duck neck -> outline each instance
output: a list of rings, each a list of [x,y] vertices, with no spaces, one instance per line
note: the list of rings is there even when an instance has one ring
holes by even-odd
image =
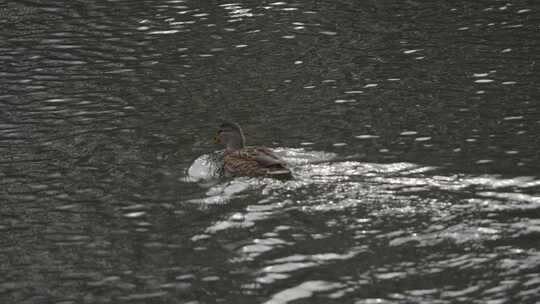
[[[240,136],[229,141],[226,147],[227,150],[232,151],[239,150],[243,148],[244,148],[245,140],[242,134]]]

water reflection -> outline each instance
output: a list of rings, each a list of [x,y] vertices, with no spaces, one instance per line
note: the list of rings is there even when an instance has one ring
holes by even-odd
[[[471,272],[503,256],[511,256],[525,252],[521,248],[505,245],[505,235],[512,232],[527,235],[536,231],[534,218],[527,224],[518,223],[497,213],[520,209],[539,210],[538,196],[508,192],[518,188],[536,191],[540,183],[535,177],[525,176],[511,178],[489,175],[476,176],[458,175],[441,175],[437,168],[414,165],[409,163],[377,164],[326,160],[319,164],[300,162],[289,155],[288,161],[310,169],[297,168],[298,179],[285,183],[268,181],[263,191],[267,197],[253,205],[248,205],[243,212],[236,212],[227,219],[217,222],[206,230],[210,234],[203,240],[220,239],[227,230],[245,229],[251,231],[251,241],[236,248],[231,262],[261,261],[266,266],[254,272],[257,282],[264,286],[285,280],[294,281],[308,271],[340,273],[341,283],[328,284],[333,287],[312,290],[306,287],[308,283],[278,291],[270,298],[269,303],[281,303],[312,296],[314,292],[327,292],[327,298],[334,299],[348,297],[359,289],[373,288],[370,278],[376,277],[378,284],[400,286],[399,282],[414,281],[419,276],[430,276],[434,280],[444,280],[449,271]],[[434,297],[452,299],[457,295],[474,297],[487,288],[480,285],[433,292],[414,290],[392,294],[391,300],[416,300]],[[437,248],[456,253],[448,256],[449,260],[441,259],[446,254],[434,252],[427,257],[428,268],[424,262],[405,262],[399,257],[398,264],[390,262],[402,254],[408,259],[415,259],[408,251],[410,247],[427,252]],[[349,272],[350,265],[377,263],[379,258],[389,259],[388,263],[372,269],[368,267],[363,280],[358,281],[358,274]],[[389,252],[373,252],[373,246],[382,246],[387,243]],[[324,252],[329,247],[317,243],[334,244],[332,252]],[[466,251],[473,250],[477,254],[460,254],[461,247]],[[494,245],[498,253],[484,250]],[[290,256],[290,247],[301,249]],[[326,216],[333,212],[333,217]]]

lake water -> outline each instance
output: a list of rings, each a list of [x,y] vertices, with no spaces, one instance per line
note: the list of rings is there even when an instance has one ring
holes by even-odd
[[[533,1],[390,1],[196,1],[192,0],[98,1],[0,1],[0,303],[351,303],[540,303],[540,38],[540,3]],[[242,124],[249,143],[271,147],[290,163],[296,179],[289,181],[249,178],[219,179],[215,175],[217,148],[209,142],[223,119]]]

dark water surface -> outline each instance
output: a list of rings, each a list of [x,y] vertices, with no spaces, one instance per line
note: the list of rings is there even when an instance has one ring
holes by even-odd
[[[540,2],[520,0],[496,1],[234,1],[19,1],[0,1],[0,303],[540,303],[540,15]],[[296,180],[286,182],[247,178],[212,180],[214,146],[208,143],[221,119],[240,121],[251,143],[271,146],[293,165]]]

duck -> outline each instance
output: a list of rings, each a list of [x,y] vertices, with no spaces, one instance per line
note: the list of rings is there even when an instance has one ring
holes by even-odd
[[[292,179],[292,174],[286,162],[276,155],[271,149],[264,147],[246,146],[244,132],[238,123],[232,122],[223,122],[220,126],[216,134],[213,139],[214,144],[222,144],[225,148],[223,155],[223,170],[225,175],[231,177],[247,176],[248,177],[269,177],[279,179]]]

